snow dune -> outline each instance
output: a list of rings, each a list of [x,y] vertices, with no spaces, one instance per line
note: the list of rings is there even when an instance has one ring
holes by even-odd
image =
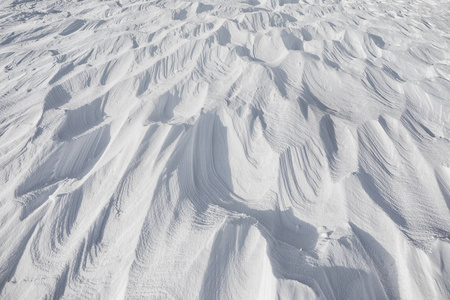
[[[186,1],[102,0],[4,0],[0,5],[0,241],[0,299],[449,299],[450,291],[450,1],[272,0]]]

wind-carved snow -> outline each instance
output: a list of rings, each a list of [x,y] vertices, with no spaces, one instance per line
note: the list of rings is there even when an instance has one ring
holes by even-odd
[[[450,1],[271,0],[250,1],[97,1],[33,1],[5,0],[0,5],[0,258],[0,298],[5,299],[446,299],[450,297],[450,46]]]

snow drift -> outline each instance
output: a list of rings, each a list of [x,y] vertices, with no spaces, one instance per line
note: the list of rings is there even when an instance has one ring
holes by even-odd
[[[0,298],[5,299],[448,299],[450,293],[450,1],[275,0],[189,1],[162,0],[76,1],[65,0],[7,0],[0,3]]]

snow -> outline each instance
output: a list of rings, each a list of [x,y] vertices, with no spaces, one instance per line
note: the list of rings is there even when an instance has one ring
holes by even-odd
[[[0,299],[449,299],[450,293],[450,1],[272,0],[209,0],[195,1],[95,0],[3,0],[0,7]]]

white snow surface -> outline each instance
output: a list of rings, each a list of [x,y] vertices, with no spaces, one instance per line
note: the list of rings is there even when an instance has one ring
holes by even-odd
[[[1,0],[0,13],[0,299],[450,299],[450,1],[424,0],[247,0],[155,1],[133,0],[104,1],[98,0]]]

